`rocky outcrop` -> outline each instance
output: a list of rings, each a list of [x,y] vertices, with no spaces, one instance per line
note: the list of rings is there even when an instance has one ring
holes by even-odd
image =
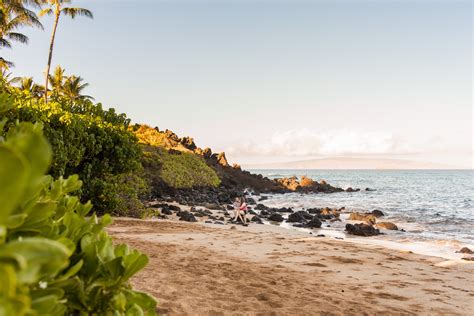
[[[353,224],[355,225],[350,224],[346,224],[345,228],[347,233],[354,235],[367,237],[368,236],[375,236],[380,234],[380,231],[372,226],[373,225],[363,224]]]
[[[296,177],[280,178],[274,180],[285,188],[290,191],[305,193],[318,193],[316,192],[325,193],[330,193],[341,192],[345,191],[341,188],[334,187],[328,184],[326,181],[322,180],[319,183],[308,177],[302,176],[300,180]]]

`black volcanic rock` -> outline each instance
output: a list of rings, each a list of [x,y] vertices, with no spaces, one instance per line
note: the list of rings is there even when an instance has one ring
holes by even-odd
[[[354,235],[361,236],[373,236],[380,235],[380,231],[372,226],[373,225],[363,224],[353,224],[355,225],[350,224],[346,224],[346,228],[347,233]]]

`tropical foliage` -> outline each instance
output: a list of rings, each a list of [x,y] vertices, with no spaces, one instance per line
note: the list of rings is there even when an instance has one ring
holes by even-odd
[[[51,148],[42,133],[40,124],[20,123],[9,129],[0,144],[0,210],[0,271],[2,278],[0,289],[0,315],[107,315],[155,315],[156,300],[146,294],[132,290],[129,284],[129,279],[147,264],[148,258],[136,250],[132,250],[126,245],[114,246],[104,227],[111,223],[111,218],[107,215],[99,219],[93,214],[87,217],[92,207],[91,203],[82,204],[72,193],[80,189],[81,182],[76,175],[55,180],[50,176],[44,176],[51,160]],[[0,113],[6,110],[5,103],[0,101]],[[4,128],[5,119],[0,124]],[[6,95],[0,96],[5,101]]]
[[[83,202],[90,199],[96,205],[97,211],[101,213],[120,208],[130,204],[129,199],[121,199],[121,190],[128,191],[127,182],[122,179],[129,177],[131,172],[139,173],[141,169],[141,149],[137,143],[136,137],[128,129],[129,121],[124,114],[116,114],[114,109],[104,110],[101,104],[95,104],[88,100],[70,100],[59,97],[46,105],[43,99],[34,97],[30,92],[17,89],[9,88],[14,106],[3,114],[6,120],[6,127],[12,127],[17,121],[24,122],[39,122],[43,124],[45,134],[53,148],[53,159],[49,172],[53,177],[66,176],[78,174],[85,183],[81,191]],[[143,189],[128,196],[133,200],[132,205],[140,206],[139,199],[146,197],[146,185],[142,183],[134,183],[131,186]]]

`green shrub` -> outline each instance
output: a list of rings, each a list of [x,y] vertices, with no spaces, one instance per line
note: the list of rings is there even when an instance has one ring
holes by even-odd
[[[98,213],[107,212],[115,207],[121,200],[115,197],[121,194],[119,186],[108,184],[111,178],[127,177],[130,173],[139,173],[141,169],[141,149],[134,134],[128,130],[129,121],[124,114],[117,114],[113,109],[103,110],[102,104],[94,104],[88,100],[81,100],[73,102],[62,99],[52,99],[47,105],[42,98],[38,99],[24,92],[19,92],[12,88],[10,93],[14,106],[1,115],[7,118],[6,128],[13,126],[17,122],[38,122],[42,124],[44,132],[53,149],[53,159],[49,172],[53,177],[68,176],[77,173],[84,182],[80,193],[83,201],[92,200]],[[130,195],[141,195],[143,192],[135,192]],[[127,207],[122,204],[121,208]],[[129,190],[132,186],[125,188]]]
[[[161,148],[149,146],[144,148],[144,156],[142,162],[147,175],[155,187],[160,181],[170,187],[179,189],[183,188],[204,187],[216,187],[220,185],[220,180],[215,171],[207,165],[203,158],[191,153],[187,153],[175,151],[170,152]]]
[[[90,203],[82,204],[77,197],[69,195],[79,190],[82,184],[77,175],[53,180],[51,176],[43,176],[50,164],[52,152],[39,124],[21,123],[9,129],[4,138],[0,140],[0,239],[0,315],[155,315],[155,300],[147,294],[135,291],[129,286],[129,279],[147,264],[148,258],[137,251],[129,249],[127,245],[114,246],[104,227],[111,223],[111,217],[107,214],[100,219],[94,214],[86,218],[92,207]],[[6,110],[0,99],[0,114]],[[0,129],[4,129],[5,119],[0,124]],[[0,96],[4,102],[6,96]]]

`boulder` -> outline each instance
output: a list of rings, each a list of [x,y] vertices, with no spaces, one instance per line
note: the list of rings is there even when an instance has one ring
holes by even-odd
[[[197,221],[194,215],[187,211],[181,211],[183,212],[179,212],[179,220],[182,221],[193,222],[197,222]]]
[[[372,226],[373,225],[363,224],[353,224],[355,225],[350,224],[346,224],[345,230],[350,234],[360,236],[375,236],[380,234],[380,231]]]
[[[311,214],[320,214],[322,210],[321,208],[309,208],[311,209],[307,209],[307,212]]]
[[[298,211],[294,213],[293,213],[288,216],[287,222],[295,223],[299,223],[306,222],[308,215],[310,220],[312,217],[310,214],[304,211]]]
[[[279,222],[283,222],[284,219],[282,215],[278,213],[273,213],[273,214],[268,217],[268,218],[270,221]]]
[[[314,216],[305,226],[309,228],[320,228],[322,224],[322,222],[316,217],[318,216]]]
[[[356,213],[351,213],[349,217],[349,220],[359,221],[363,221],[369,224],[375,224],[376,222],[376,217],[373,215],[369,213],[360,213],[354,212]]]
[[[173,214],[171,210],[168,208],[162,208],[160,212],[161,212],[161,214],[167,215],[171,215]]]
[[[398,230],[398,228],[394,223],[388,222],[380,222],[376,224],[376,227],[381,229],[392,230]]]
[[[377,218],[385,216],[383,215],[385,214],[381,211],[376,209],[374,210],[370,213],[376,217]]]

